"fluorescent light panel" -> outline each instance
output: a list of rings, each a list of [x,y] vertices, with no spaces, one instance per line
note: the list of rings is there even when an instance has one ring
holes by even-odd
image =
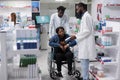
[[[54,1],[61,2],[67,1],[65,0],[56,0]]]

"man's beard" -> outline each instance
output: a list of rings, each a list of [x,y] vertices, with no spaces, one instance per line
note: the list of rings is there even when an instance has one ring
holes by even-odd
[[[80,12],[78,13],[77,14],[77,18],[81,19],[83,15],[83,14],[84,13]]]

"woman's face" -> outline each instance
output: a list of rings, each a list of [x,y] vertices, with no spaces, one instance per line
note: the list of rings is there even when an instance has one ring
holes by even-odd
[[[64,37],[65,31],[63,29],[59,29],[58,34],[60,37]]]

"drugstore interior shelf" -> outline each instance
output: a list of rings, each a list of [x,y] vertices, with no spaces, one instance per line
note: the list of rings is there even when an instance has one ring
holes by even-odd
[[[100,48],[105,49],[117,48],[119,46],[114,45],[110,46],[105,46],[100,44],[96,44],[96,47]]]
[[[96,31],[94,35],[96,36],[109,34],[118,34],[120,32],[107,32],[101,33],[100,31]]]
[[[6,53],[8,53],[7,58],[8,59],[14,58],[12,57],[18,54],[24,54],[22,55],[27,54],[36,55],[36,56],[40,53],[38,49],[24,49],[22,50],[11,50],[8,52]]]
[[[39,49],[24,49],[16,50],[14,47],[14,50],[8,50],[6,45],[6,41],[7,41],[6,37],[5,37],[7,33],[6,31],[0,31],[0,39],[1,37],[0,44],[1,42],[0,46],[1,44],[2,46],[1,54],[2,52],[1,57],[1,59],[0,66],[2,70],[1,72],[0,70],[0,73],[2,72],[2,74],[0,74],[0,76],[1,79],[4,80],[41,80],[40,74],[37,70],[37,72],[39,76],[36,76],[38,77],[27,79],[29,78],[22,78],[16,77],[18,78],[12,78],[9,76],[8,75],[8,70],[7,72],[8,68],[8,65],[11,67],[12,67],[14,66],[10,66],[13,64],[8,64],[8,63],[7,60],[10,54],[11,56],[9,57],[14,57],[16,53],[17,54],[35,54],[35,55],[39,53]],[[8,76],[8,79],[7,78]]]
[[[11,80],[42,80],[37,78],[29,79],[21,79],[17,78],[19,79],[8,79]]]
[[[98,59],[97,60],[97,61],[104,65],[117,65],[119,63],[114,61],[110,62],[103,62],[102,60]]]
[[[35,54],[39,53],[39,50],[37,49],[23,49],[21,50],[15,50],[7,52],[10,54]]]
[[[109,7],[120,7],[120,4],[107,4],[104,6]]]
[[[30,6],[18,7],[6,6],[0,6],[1,10],[3,8],[4,10],[4,8],[8,9],[13,8],[31,8],[31,6]]]
[[[118,34],[120,32],[106,32],[101,35],[108,34]]]
[[[109,20],[112,21],[110,20],[115,21],[120,21],[120,18],[109,18],[105,20]]]
[[[105,72],[105,77],[101,77],[101,78],[95,74],[90,71],[89,71],[91,75],[92,75],[95,80],[116,80],[113,76],[112,78],[110,74],[106,74]]]

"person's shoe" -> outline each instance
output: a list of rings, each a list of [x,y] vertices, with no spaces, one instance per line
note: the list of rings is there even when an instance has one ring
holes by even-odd
[[[68,75],[71,75],[69,76],[73,75],[72,72],[73,71],[68,71]]]
[[[59,77],[63,77],[62,73],[60,72],[58,72],[57,75]]]

